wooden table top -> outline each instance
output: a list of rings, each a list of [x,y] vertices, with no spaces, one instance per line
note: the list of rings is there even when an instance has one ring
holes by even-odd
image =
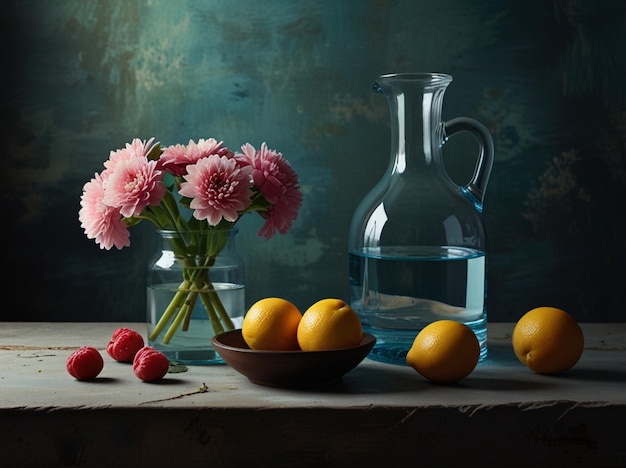
[[[292,464],[304,453],[328,466],[341,462],[344,449],[330,450],[331,442],[349,439],[353,445],[355,432],[364,441],[351,449],[354,461],[399,463],[407,454],[394,445],[400,440],[419,448],[444,446],[462,433],[468,448],[473,437],[480,446],[491,447],[492,453],[530,448],[522,461],[543,461],[569,454],[582,463],[591,459],[611,463],[625,460],[626,420],[626,323],[602,324],[581,324],[585,334],[585,350],[577,366],[559,376],[539,376],[522,365],[513,354],[510,338],[514,323],[490,323],[488,329],[489,357],[467,378],[456,385],[433,385],[407,366],[392,365],[366,360],[338,381],[305,389],[287,389],[255,385],[227,365],[189,366],[186,372],[168,375],[159,383],[143,383],[134,376],[130,364],[115,363],[103,350],[113,331],[120,326],[130,327],[145,335],[145,323],[28,323],[0,322],[0,417],[12,424],[0,424],[0,444],[8,444],[9,452],[41,462],[32,452],[32,445],[43,443],[44,434],[32,432],[32,424],[65,424],[66,418],[79,427],[91,427],[99,417],[103,428],[109,426],[114,414],[141,415],[141,419],[127,422],[137,432],[148,431],[146,424],[162,427],[158,439],[183,436],[189,425],[200,420],[220,426],[221,440],[210,452],[214,460],[234,461],[234,455],[255,447],[240,442],[234,451],[225,450],[231,445],[224,437],[225,433],[245,435],[255,427],[262,433],[271,430],[285,438],[313,437],[319,444],[293,443]],[[72,350],[86,344],[101,349],[106,365],[97,380],[79,383],[65,371],[65,360]],[[93,441],[81,453],[96,456],[98,444]],[[446,449],[443,457],[432,459],[453,461],[458,453]],[[58,460],[58,450],[51,446],[45,460]],[[169,425],[168,421],[181,423],[178,428]],[[420,461],[429,460],[425,450]]]

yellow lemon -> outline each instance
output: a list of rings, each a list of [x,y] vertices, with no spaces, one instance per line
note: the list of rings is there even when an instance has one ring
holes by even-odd
[[[329,298],[320,300],[309,307],[304,313],[298,327],[297,336],[300,348],[304,351],[313,351],[346,348],[358,346],[361,342],[363,336],[361,323],[357,314],[350,306],[340,299]]]
[[[517,321],[512,334],[512,345],[515,353],[519,360],[529,368],[538,373],[545,374],[553,374],[566,371],[575,365],[581,357],[584,346],[584,337],[581,327],[571,315],[561,309],[553,307],[538,307],[527,312]]]
[[[297,337],[298,326],[302,316],[298,308],[290,302],[282,298],[270,297],[258,301],[250,307],[243,319],[242,328],[242,335],[247,345],[253,350],[295,350],[299,349]]]
[[[406,357],[407,363],[426,379],[436,383],[452,383],[463,379],[469,375],[477,365],[480,354],[480,345],[473,331],[467,326],[459,322],[451,320],[440,320],[432,323],[423,328],[416,337]]]

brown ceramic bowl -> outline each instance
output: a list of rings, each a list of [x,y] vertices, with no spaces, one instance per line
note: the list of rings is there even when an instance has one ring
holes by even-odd
[[[243,339],[241,329],[219,333],[211,339],[212,344],[227,364],[254,383],[261,385],[284,387],[295,387],[321,383],[331,381],[339,378],[354,368],[366,357],[373,347],[376,341],[373,335],[364,333],[361,344],[353,348],[319,351],[271,351],[253,350],[249,348]]]

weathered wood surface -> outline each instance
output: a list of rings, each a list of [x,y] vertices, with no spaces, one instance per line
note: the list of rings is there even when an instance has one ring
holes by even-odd
[[[392,466],[420,464],[439,466],[455,462],[467,465],[513,466],[534,463],[541,465],[568,463],[572,466],[620,466],[626,459],[626,324],[583,324],[587,344],[581,361],[565,374],[551,377],[534,374],[515,359],[510,344],[511,323],[489,324],[490,356],[464,382],[450,386],[432,385],[407,367],[387,365],[367,360],[339,381],[306,389],[291,390],[254,385],[227,366],[190,367],[186,373],[169,374],[161,383],[147,385],[134,377],[130,365],[113,362],[103,349],[113,330],[122,324],[143,331],[144,324],[89,323],[0,323],[0,446],[6,466],[99,466],[112,464],[120,457],[123,462],[157,466],[185,464],[273,466],[336,466],[350,464]],[[77,382],[65,372],[65,359],[74,348],[87,344],[102,348],[106,366],[96,382]]]

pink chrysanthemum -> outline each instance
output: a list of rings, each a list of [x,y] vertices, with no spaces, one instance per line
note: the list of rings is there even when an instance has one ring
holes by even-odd
[[[106,188],[103,203],[110,206],[119,208],[120,213],[125,217],[138,216],[148,206],[154,206],[159,204],[165,194],[166,188],[163,182],[163,172],[156,169],[156,161],[149,161],[143,157],[134,157],[127,160],[117,162],[115,169],[109,176],[106,182]]]
[[[116,166],[121,162],[137,157],[145,158],[158,143],[154,143],[155,138],[145,141],[136,138],[132,140],[132,142],[126,144],[125,148],[110,152],[110,155],[108,160],[104,162],[105,172],[107,174],[114,172]]]
[[[187,166],[187,173],[184,177],[185,181],[181,185],[179,193],[184,196],[192,199],[190,206],[194,211],[193,216],[200,221],[206,219],[210,225],[215,226],[223,219],[234,223],[239,216],[238,212],[247,209],[251,203],[252,191],[250,187],[250,167],[240,167],[236,160],[227,156],[212,155],[206,158],[201,159],[195,164]]]
[[[170,146],[164,150],[159,159],[159,168],[176,176],[181,176],[185,174],[187,166],[195,163],[201,159],[214,155],[231,157],[235,154],[231,150],[224,146],[222,141],[219,142],[213,138],[207,139],[199,139],[197,145],[192,139],[187,146],[178,144]]]
[[[114,246],[119,249],[130,245],[130,233],[127,227],[123,221],[119,209],[103,204],[102,201],[104,197],[104,181],[100,174],[96,174],[94,179],[84,185],[80,205],[79,218],[81,225],[89,239],[94,239],[101,249],[109,250]]]
[[[252,169],[252,176],[254,184],[259,190],[265,199],[272,205],[266,213],[261,213],[266,222],[258,234],[268,239],[273,236],[276,230],[283,234],[287,232],[297,215],[302,202],[302,196],[297,175],[288,162],[283,158],[282,154],[268,148],[265,142],[258,151],[249,143],[241,147],[243,154],[238,154],[234,157],[243,165],[250,165]]]

